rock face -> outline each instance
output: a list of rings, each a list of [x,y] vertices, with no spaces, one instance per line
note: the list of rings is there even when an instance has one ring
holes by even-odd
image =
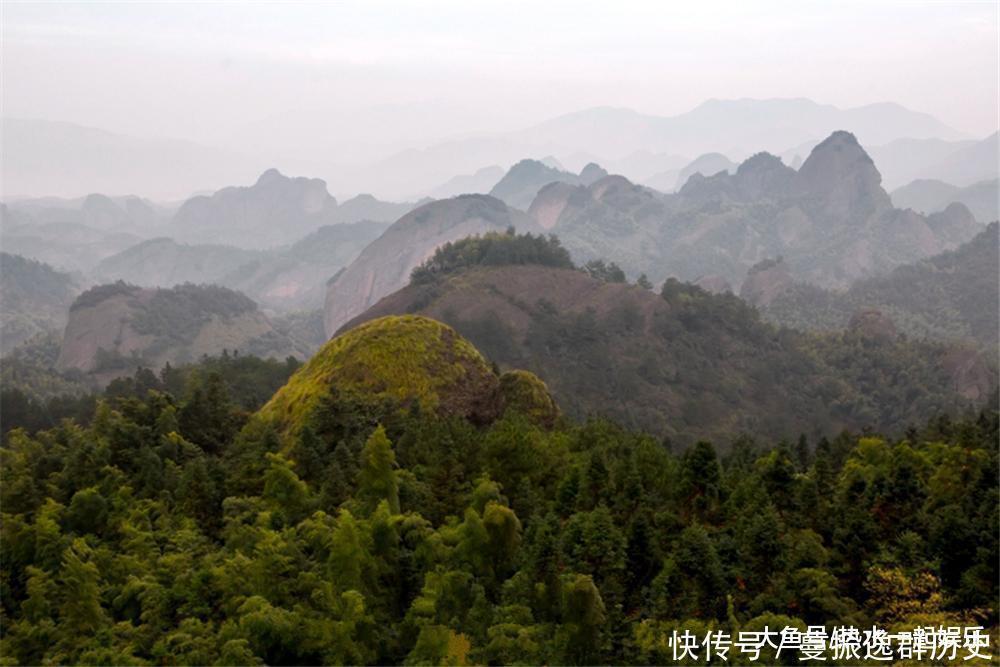
[[[740,290],[740,297],[745,301],[755,306],[764,307],[768,305],[777,298],[791,286],[793,281],[782,259],[764,261],[751,269]]]
[[[381,298],[406,285],[413,270],[443,244],[482,232],[502,230],[514,225],[519,231],[531,231],[537,228],[526,214],[511,209],[494,197],[483,195],[463,195],[450,199],[431,202],[405,215],[362,251],[358,257],[332,281],[327,291],[325,305],[325,326],[328,335],[332,335],[347,321],[363,312]]]
[[[172,289],[145,289],[123,283],[94,287],[80,295],[72,305],[56,367],[61,371],[76,370],[92,374],[101,381],[132,372],[139,365],[157,370],[167,363],[174,364],[193,362],[205,355],[218,355],[224,350],[277,358],[304,354],[291,340],[275,331],[270,322],[249,298],[225,288],[210,286],[182,285]]]
[[[954,390],[970,401],[981,403],[987,399],[992,391],[996,390],[996,377],[995,364],[993,368],[977,351],[957,349],[951,352],[944,358],[944,365],[949,374]]]
[[[264,307],[283,312],[322,309],[329,281],[342,269],[355,260],[366,246],[380,236],[389,226],[385,223],[365,221],[323,226],[291,246],[267,253],[227,273],[220,283],[248,294]]]
[[[671,276],[687,281],[716,274],[732,284],[740,284],[750,268],[768,257],[783,256],[790,277],[826,288],[846,289],[852,282],[887,272],[895,267],[957,247],[982,229],[960,203],[929,216],[893,208],[889,197],[881,187],[878,170],[852,134],[838,131],[815,147],[798,172],[784,165],[777,157],[762,152],[751,157],[732,173],[723,171],[707,176],[695,172],[677,193],[668,195],[634,185],[621,177],[606,177],[587,186],[550,185],[542,189],[528,210],[535,220],[560,238],[578,264],[597,259],[616,262],[634,277],[643,272],[656,284]]]
[[[892,208],[890,197],[881,187],[881,177],[873,162],[850,132],[837,131],[815,147],[798,171],[799,180],[807,195],[817,198],[821,203],[821,210],[827,218],[852,221],[866,218],[877,212]]]
[[[477,423],[488,423],[500,415],[503,407],[500,389],[501,383],[476,348],[447,325],[425,317],[403,315],[376,319],[348,331],[327,342],[260,411],[259,417],[276,424],[283,432],[296,432],[323,399],[335,395],[373,403],[389,400],[402,408],[417,405],[421,410],[465,418]]]

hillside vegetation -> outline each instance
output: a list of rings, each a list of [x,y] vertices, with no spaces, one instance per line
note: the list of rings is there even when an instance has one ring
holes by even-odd
[[[898,329],[909,337],[971,342],[995,354],[1000,332],[1000,236],[995,221],[972,240],[957,249],[911,264],[898,267],[887,275],[858,282],[843,292],[834,292],[799,283],[788,283],[767,303],[759,306],[765,319],[794,328],[812,330],[833,330],[845,327],[853,314],[863,309],[877,309],[892,319]]]
[[[503,368],[524,368],[544,378],[563,409],[572,416],[600,415],[686,443],[744,432],[780,437],[805,433],[816,437],[846,428],[900,429],[933,413],[965,409],[985,399],[995,385],[994,366],[975,352],[938,344],[874,335],[862,327],[819,336],[776,328],[762,321],[754,309],[733,295],[712,295],[696,287],[670,280],[658,295],[649,289],[592,276],[587,271],[516,263],[503,266],[474,261],[483,242],[472,239],[442,251],[428,266],[445,265],[444,258],[463,257],[462,267],[428,282],[419,271],[411,285],[386,298],[344,328],[390,314],[418,313],[448,323]]]
[[[995,637],[998,597],[997,474],[998,415],[994,408],[960,421],[943,416],[903,433],[842,434],[833,439],[719,441],[729,453],[704,440],[680,453],[661,441],[605,421],[536,420],[536,401],[515,401],[487,420],[432,408],[431,394],[411,391],[432,379],[439,408],[448,396],[468,392],[469,370],[484,379],[492,373],[474,347],[439,323],[407,316],[378,320],[333,340],[254,416],[234,401],[220,372],[194,373],[181,394],[148,372],[118,383],[81,423],[66,422],[44,431],[10,430],[2,441],[0,575],[4,658],[16,664],[674,664],[669,642],[675,630],[727,632],[839,626],[898,628],[979,625]],[[296,432],[281,432],[284,397],[305,387],[324,398]],[[777,665],[795,658],[765,645],[758,660]],[[438,371],[455,353],[464,369],[443,382]],[[382,375],[350,375],[355,356]],[[670,289],[672,309],[701,296]],[[398,352],[406,373],[389,374]],[[537,394],[523,385],[512,397]]]
[[[79,289],[71,275],[56,270],[46,264],[8,253],[0,253],[0,354],[6,355],[17,346],[41,334],[60,332],[65,325],[68,309]]]

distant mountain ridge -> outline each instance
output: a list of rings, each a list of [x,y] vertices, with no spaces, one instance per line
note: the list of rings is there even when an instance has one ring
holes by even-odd
[[[524,159],[513,165],[493,187],[488,194],[503,201],[509,206],[526,211],[541,188],[549,183],[558,182],[576,185],[582,183],[582,175],[577,175],[532,159]],[[588,180],[593,183],[594,169],[604,172],[595,163],[588,174]]]
[[[656,283],[672,275],[689,282],[711,274],[732,284],[739,284],[751,266],[770,257],[783,256],[797,279],[826,286],[846,287],[856,280],[889,271],[892,267],[956,247],[981,230],[967,209],[959,203],[929,217],[893,208],[876,166],[851,133],[838,131],[816,146],[798,171],[784,165],[778,157],[762,152],[743,162],[733,174],[693,175],[675,195],[666,195],[634,184],[620,176],[610,176],[587,187],[557,183],[544,187],[528,211],[538,224],[560,237],[578,263],[598,259],[613,260],[634,277],[643,272]]]
[[[399,204],[379,201],[370,195],[360,195],[339,205],[321,179],[299,177],[291,178],[272,168],[264,172],[252,186],[228,187],[207,196],[193,197],[185,202],[171,220],[170,230],[180,241],[201,243],[226,243],[249,249],[268,249],[295,242],[325,225],[369,220],[378,221],[393,221],[412,208],[412,204]]]
[[[218,284],[243,292],[265,307],[281,312],[320,308],[323,303],[327,281],[350,262],[389,226],[385,223],[364,221],[323,226],[289,246],[263,251],[248,250],[220,244],[182,244],[167,238],[154,239],[138,244],[102,261],[89,275],[98,284],[119,280],[145,287],[168,287],[185,282]]]
[[[967,137],[927,114],[914,112],[892,103],[874,104],[845,110],[801,98],[761,100],[710,100],[685,113],[667,117],[640,113],[629,109],[598,107],[566,114],[518,131],[441,142],[423,150],[406,150],[343,177],[369,183],[382,179],[385,197],[432,188],[457,173],[470,173],[486,164],[513,164],[526,155],[578,156],[578,164],[565,163],[571,171],[595,160],[618,171],[634,156],[661,154],[696,156],[713,151],[741,159],[762,150],[779,151],[824,137],[843,127],[853,132],[867,145],[881,145],[902,138],[961,140]],[[630,175],[635,179],[646,179],[663,169],[650,172],[643,168]]]
[[[965,187],[960,187],[938,180],[917,180],[891,192],[893,204],[899,208],[909,208],[924,214],[935,213],[944,210],[949,204],[957,202],[967,207],[979,222],[988,223],[1000,219],[1000,179],[994,179],[979,182]]]

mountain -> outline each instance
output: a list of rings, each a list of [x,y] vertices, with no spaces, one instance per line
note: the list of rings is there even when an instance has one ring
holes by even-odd
[[[492,196],[501,200],[509,206],[523,211],[527,209],[541,188],[549,183],[556,182],[575,184],[580,183],[580,177],[576,175],[545,164],[541,161],[529,159],[524,159],[512,166],[488,193]]]
[[[403,216],[363,250],[359,256],[330,283],[325,299],[325,325],[328,336],[338,329],[343,323],[358,315],[381,298],[405,285],[409,280],[411,272],[441,245],[470,235],[514,226],[523,230],[535,229],[535,224],[524,214],[508,207],[500,200],[488,195],[463,195],[455,198],[428,203]]]
[[[577,263],[598,259],[612,260],[634,277],[643,272],[656,283],[670,276],[692,281],[711,274],[733,284],[741,283],[748,269],[763,260],[782,256],[795,279],[844,289],[856,280],[886,272],[896,266],[951,249],[975,235],[981,229],[967,209],[959,203],[929,217],[893,208],[888,194],[881,188],[879,171],[853,135],[839,130],[815,147],[798,171],[785,166],[777,157],[762,152],[744,161],[734,174],[723,172],[708,177],[695,173],[675,195],[665,195],[614,175],[586,187],[556,183],[542,188],[528,212],[544,228],[558,235]]]
[[[935,138],[916,139],[910,138],[901,138],[882,145],[872,145],[867,147],[869,153],[878,166],[883,176],[884,185],[888,189],[895,189],[914,180],[932,178],[931,174],[935,164],[960,150],[974,145],[976,140],[965,140],[951,141]],[[811,145],[805,147],[803,154],[807,155],[809,151],[819,141],[813,141]]]
[[[142,287],[168,287],[187,282],[198,284],[207,283],[218,283],[228,274],[258,257],[262,253],[218,244],[188,245],[167,238],[157,238],[139,243],[101,261],[89,274],[95,284],[114,282],[119,280]]]
[[[195,361],[206,355],[218,355],[225,350],[264,357],[283,358],[297,355],[303,358],[307,353],[293,341],[278,333],[252,300],[237,292],[217,286],[184,284],[170,289],[146,289],[120,282],[88,289],[73,302],[56,366],[59,371],[78,370],[102,381],[129,374],[140,366],[157,370],[167,364],[175,365]]]
[[[618,160],[604,159],[602,163],[610,172],[625,175],[632,180],[644,183],[654,187],[650,181],[661,178],[663,174],[674,173],[674,178],[670,179],[671,184],[676,181],[676,175],[679,170],[691,162],[691,158],[671,153],[656,153],[646,150],[638,150]],[[588,160],[597,159],[588,156]]]
[[[944,210],[950,203],[957,202],[967,207],[978,221],[985,223],[997,220],[1000,215],[1000,179],[987,180],[962,188],[937,180],[917,180],[891,192],[891,197],[894,205],[899,208],[908,208],[924,214],[934,213]]]
[[[197,196],[185,201],[171,221],[171,235],[183,242],[228,244],[250,249],[264,249],[291,243],[323,225],[335,223],[337,202],[327,191],[325,182],[319,179],[291,178],[285,176],[275,169],[269,169],[262,174],[251,187],[226,187],[209,196]]]
[[[369,195],[359,195],[340,204],[329,194],[324,180],[299,177],[289,178],[274,168],[263,172],[251,187],[227,187],[208,196],[196,196],[184,202],[171,221],[169,234],[181,242],[225,244],[253,250],[269,249],[293,243],[325,225],[364,221],[391,222],[413,208],[413,204],[380,201]]]
[[[453,197],[461,194],[488,193],[493,186],[503,177],[505,172],[503,168],[497,165],[484,167],[470,174],[463,174],[449,178],[446,182],[427,191],[426,195],[432,199],[443,199]]]
[[[937,179],[960,186],[966,186],[985,180],[996,179],[1000,174],[1000,133],[995,133],[984,139],[960,148],[927,166],[922,177]]]
[[[684,443],[743,431],[774,438],[835,431],[843,427],[898,428],[946,407],[984,399],[992,387],[989,366],[973,354],[968,361],[977,369],[953,373],[947,362],[953,350],[939,345],[888,340],[869,341],[861,332],[846,332],[823,337],[778,330],[760,320],[754,310],[732,295],[711,295],[693,286],[669,281],[662,296],[631,284],[602,282],[579,270],[536,265],[486,265],[474,263],[413,283],[384,299],[342,327],[342,332],[384,316],[417,313],[447,323],[503,368],[525,368],[545,380],[557,402],[571,416],[603,415],[659,435],[667,435]],[[460,243],[448,255],[468,258]]]
[[[322,307],[328,281],[341,269],[355,259],[364,247],[374,240],[387,228],[387,224],[367,221],[322,226],[291,245],[270,250],[248,250],[220,244],[185,244],[162,238],[142,242],[104,260],[88,275],[97,284],[120,281],[144,287],[168,287],[183,283],[215,283],[244,293],[269,310],[285,313],[301,310],[314,310]]]
[[[734,173],[738,165],[725,156],[719,153],[709,153],[700,156],[678,172],[676,182],[672,188],[663,189],[664,192],[673,192],[683,187],[691,176],[697,173],[703,176],[711,176],[721,172]]]
[[[646,115],[629,110],[602,107],[564,115],[523,131],[515,135],[543,138],[554,144],[573,145],[597,155],[615,158],[639,150],[697,155],[708,151],[745,155],[770,147],[789,147],[846,127],[867,143],[880,144],[902,137],[924,138],[961,139],[961,134],[928,115],[913,112],[891,102],[846,109],[820,104],[807,99],[792,99],[768,99],[708,100],[689,112],[669,117]]]
[[[71,275],[54,270],[51,266],[2,251],[0,255],[0,354],[5,355],[17,346],[41,333],[59,331],[65,326],[68,310],[79,289]]]
[[[141,237],[131,233],[116,231],[106,231],[89,227],[79,222],[40,222],[34,219],[30,212],[10,208],[5,204],[0,204],[0,240],[5,251],[52,265],[59,270],[87,272],[104,259],[142,241]]]
[[[747,279],[741,295],[758,307],[765,318],[781,325],[810,330],[836,330],[845,327],[856,313],[873,309],[891,318],[896,328],[911,338],[967,341],[995,355],[997,342],[1000,338],[1000,259],[998,225],[995,221],[975,237],[955,250],[896,268],[888,274],[854,283],[846,292],[833,292],[814,286],[793,282],[778,262]],[[770,273],[765,291],[761,275]]]
[[[401,203],[381,201],[369,194],[360,194],[352,198],[346,200],[337,207],[335,221],[344,224],[348,224],[362,221],[385,222],[393,222],[414,208],[415,204],[408,202]]]
[[[310,310],[322,308],[328,283],[338,272],[358,257],[362,250],[381,235],[390,226],[385,223],[365,221],[323,226],[289,247],[259,255],[252,260],[230,271],[221,279],[221,283],[248,294],[263,306],[277,311]]]
[[[201,189],[218,187],[228,182],[248,180],[265,167],[257,158],[181,140],[137,138],[113,133],[104,130],[67,123],[35,119],[2,117],[0,121],[0,132],[5,140],[0,172],[5,200],[13,196],[50,195],[76,197],[89,192],[119,194],[134,192],[158,199],[169,200],[184,198]]]
[[[964,187],[985,180],[996,179],[1000,174],[1000,152],[996,133],[981,140],[948,141],[934,138],[917,139],[911,138],[898,139],[887,144],[872,146],[869,151],[883,175],[886,188],[895,189],[915,180],[938,180]]]
[[[12,200],[7,205],[10,210],[25,214],[26,218],[38,224],[57,223],[74,223],[105,232],[121,232],[141,235],[146,234],[167,222],[174,212],[173,206],[160,204],[134,195],[111,197],[101,194],[93,193],[84,197],[69,199],[47,197]]]
[[[719,152],[734,158],[742,158],[763,150],[779,151],[827,136],[836,129],[847,128],[868,145],[882,145],[901,138],[959,140],[967,138],[930,116],[888,102],[846,109],[800,99],[772,99],[710,100],[685,113],[673,116],[657,116],[619,108],[599,107],[566,114],[517,131],[447,140],[422,149],[406,150],[363,167],[344,168],[336,172],[336,181],[349,189],[372,189],[378,183],[377,195],[394,198],[431,189],[456,174],[471,173],[485,164],[511,165],[526,155],[554,155],[567,162],[564,156],[584,155],[581,165],[592,160],[641,182],[658,173],[684,165],[664,166],[651,171],[645,166],[632,173],[618,166],[636,153],[659,155],[700,155],[707,152]]]

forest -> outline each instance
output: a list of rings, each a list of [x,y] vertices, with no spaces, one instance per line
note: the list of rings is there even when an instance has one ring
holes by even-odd
[[[998,413],[993,407],[960,419],[938,416],[900,433],[843,433],[831,438],[762,442],[743,436],[728,442],[700,442],[684,450],[605,420],[544,419],[514,404],[487,424],[358,394],[332,393],[292,433],[258,418],[257,409],[295,368],[229,359],[156,375],[144,370],[111,386],[86,416],[39,428],[5,413],[2,467],[2,652],[4,664],[671,664],[671,632],[846,625],[908,629],[916,626],[981,625],[996,638],[998,586]],[[796,657],[765,648],[760,663],[799,664]],[[750,664],[737,653],[728,662]]]

